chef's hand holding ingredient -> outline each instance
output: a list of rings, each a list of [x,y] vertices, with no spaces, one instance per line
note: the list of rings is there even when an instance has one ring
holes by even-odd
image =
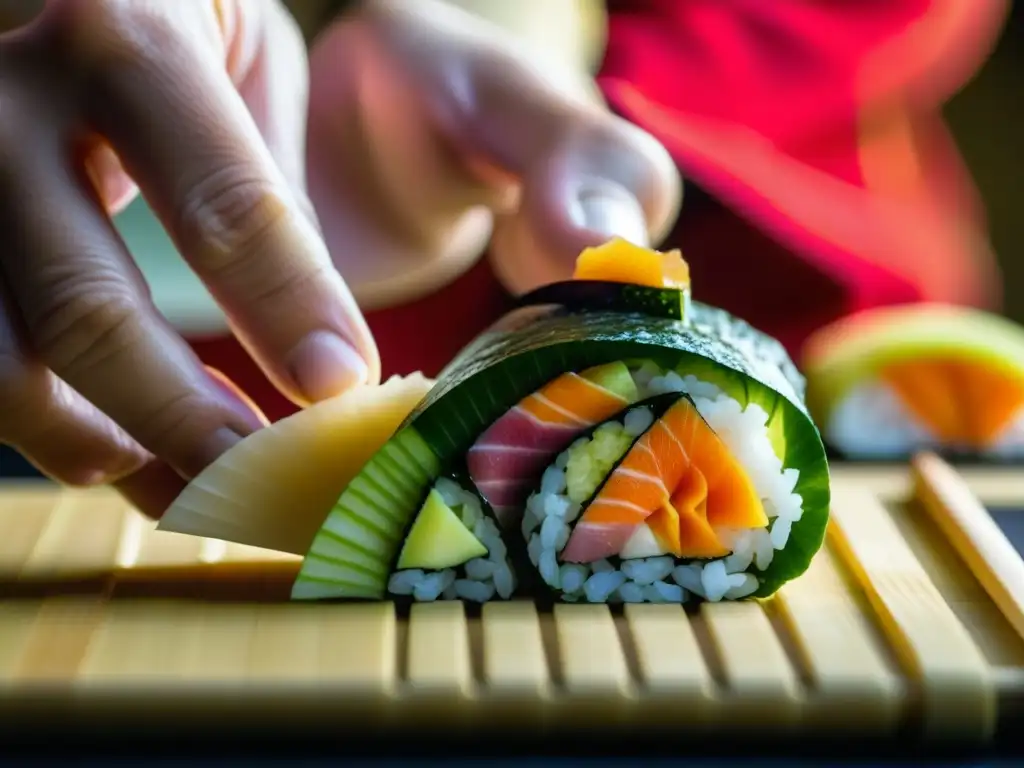
[[[307,132],[308,72],[305,44],[293,20],[278,0],[157,2],[142,0],[52,0],[31,22],[0,37],[0,227],[7,237],[0,259],[0,442],[13,446],[48,476],[72,485],[113,484],[141,509],[157,516],[201,469],[266,422],[258,410],[222,376],[210,371],[161,315],[110,218],[141,192],[184,257],[225,312],[234,333],[278,390],[304,406],[380,378],[377,347],[338,265],[369,292],[375,268],[411,253],[443,255],[459,242],[475,259],[488,235],[489,219],[480,212],[508,208],[512,186],[524,202],[515,230],[529,241],[524,253],[570,262],[584,244],[600,242],[614,229],[640,238],[672,221],[680,195],[675,167],[656,141],[623,120],[547,85],[522,52],[498,42],[490,29],[421,2],[367,2],[359,23],[374,32],[346,49],[349,67],[387,67],[390,83],[404,82],[406,91],[372,89],[374,110],[403,106],[401,130],[389,135],[393,151],[416,155],[417,199],[460,211],[454,221],[420,209],[413,224],[371,204],[385,179],[353,185],[359,174],[332,180],[328,211],[315,212],[307,197],[307,134],[320,170],[353,171],[319,142],[342,147],[336,113],[315,113]],[[339,253],[329,253],[321,232],[349,226]],[[471,141],[472,169],[454,154],[455,134]],[[418,96],[413,111],[404,95],[411,88]],[[349,104],[338,94],[338,111]]]

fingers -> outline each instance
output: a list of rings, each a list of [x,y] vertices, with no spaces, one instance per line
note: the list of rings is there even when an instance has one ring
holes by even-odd
[[[539,70],[526,51],[518,50],[490,28],[453,9],[440,10],[433,5],[396,0],[371,2],[371,20],[392,45],[404,52],[411,73],[418,77],[424,92],[433,95],[432,117],[457,149],[465,155],[482,158],[520,178],[523,190],[517,215],[502,220],[495,240],[514,240],[518,246],[498,266],[507,282],[520,289],[538,278],[561,279],[571,274],[572,260],[582,248],[616,235],[642,242],[661,238],[675,218],[681,198],[681,182],[671,157],[653,137],[586,100],[568,81]]]
[[[143,448],[110,420],[30,355],[17,330],[20,325],[5,298],[5,291],[0,290],[0,441],[16,448],[38,469],[51,478],[70,485],[91,485],[109,482],[124,476],[140,467],[150,458]]]
[[[237,335],[280,389],[299,403],[322,399],[363,381],[380,379],[376,347],[349,291],[332,264],[322,242],[272,158],[224,66],[224,52],[207,43],[216,30],[195,27],[203,17],[182,4],[141,4],[128,16],[109,9],[117,3],[91,3],[89,10],[102,9],[85,20],[51,18],[53,40],[74,36],[74,48],[88,74],[88,97],[84,102],[91,125],[109,141],[186,258],[229,316]],[[83,4],[64,4],[80,13]]]
[[[161,461],[154,460],[145,464],[131,474],[113,483],[114,488],[139,511],[154,519],[159,519],[186,486],[186,482],[175,472]]]
[[[298,25],[279,0],[259,0],[248,3],[222,3],[226,10],[224,22],[227,39],[237,41],[238,54],[229,58],[228,71],[279,168],[298,196],[305,202],[305,145],[308,96],[308,66],[305,43]],[[315,216],[311,206],[306,203],[310,216]]]
[[[234,443],[261,426],[259,419],[243,404],[228,396],[210,377],[185,343],[173,333],[151,305],[139,275],[97,199],[86,193],[84,184],[65,170],[56,137],[51,141],[37,128],[35,153],[6,152],[0,160],[0,228],[12,234],[2,261],[2,275],[24,324],[25,341],[39,361],[119,426],[149,453],[162,458],[182,476],[192,477]],[[33,452],[42,451],[44,440],[63,441],[66,431],[58,424],[50,434],[27,423],[13,440]],[[25,413],[38,419],[45,411],[35,405]],[[20,142],[4,142],[0,148],[18,147]]]

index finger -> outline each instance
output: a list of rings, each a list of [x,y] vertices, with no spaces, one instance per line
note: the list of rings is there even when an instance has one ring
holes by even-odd
[[[75,35],[64,48],[77,53],[77,66],[87,71],[88,97],[83,104],[89,120],[110,142],[184,256],[225,311],[237,336],[280,390],[299,403],[324,399],[360,382],[379,379],[378,353],[353,297],[333,265],[326,247],[265,145],[226,68],[227,46],[216,38],[220,31],[212,3],[138,4],[131,13],[104,11],[116,3],[64,4],[64,8],[90,8],[91,17],[51,24],[57,36]]]

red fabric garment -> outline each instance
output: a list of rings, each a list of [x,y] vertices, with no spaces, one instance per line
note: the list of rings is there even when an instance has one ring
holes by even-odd
[[[795,356],[804,338],[817,327],[844,314],[873,306],[928,300],[992,304],[994,275],[979,245],[980,206],[939,113],[939,105],[977,69],[994,40],[1008,5],[1000,0],[614,0],[610,4],[609,42],[599,83],[613,108],[657,137],[670,150],[685,178],[710,193],[711,199],[685,201],[683,214],[667,245],[681,248],[692,267],[696,297],[730,310],[778,337]],[[434,376],[460,348],[509,307],[509,298],[484,259],[470,272],[434,295],[404,306],[370,313],[367,319],[380,347],[385,375],[421,370]],[[195,344],[207,364],[224,370],[275,419],[295,410],[265,380],[233,340],[220,339]]]
[[[790,324],[795,312],[815,316],[816,290],[832,282],[841,300],[830,309],[836,315],[874,306],[925,299],[987,305],[994,301],[994,269],[980,243],[980,205],[939,114],[939,105],[977,69],[992,43],[1008,6],[1003,0],[790,0],[784,3],[758,0],[633,0],[612,3],[608,52],[599,83],[616,111],[651,132],[672,152],[683,173],[797,257],[765,271],[759,252],[729,250],[710,241],[684,253],[693,265],[695,295],[747,315],[721,283],[734,283],[737,296],[750,292],[739,283],[750,270],[764,273],[772,290],[788,284],[800,305],[777,302],[774,311],[749,318],[771,333]]]

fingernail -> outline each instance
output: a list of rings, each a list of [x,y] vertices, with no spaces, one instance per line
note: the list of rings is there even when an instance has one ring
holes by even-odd
[[[620,237],[639,246],[647,246],[649,242],[645,218],[643,211],[635,197],[624,189],[613,184],[602,184],[582,188],[573,207],[573,217],[578,226],[608,237]]]
[[[290,373],[304,396],[312,402],[318,402],[338,394],[352,387],[366,382],[369,375],[367,364],[353,346],[337,335],[324,331],[315,331],[302,340],[291,352],[288,361]]]

